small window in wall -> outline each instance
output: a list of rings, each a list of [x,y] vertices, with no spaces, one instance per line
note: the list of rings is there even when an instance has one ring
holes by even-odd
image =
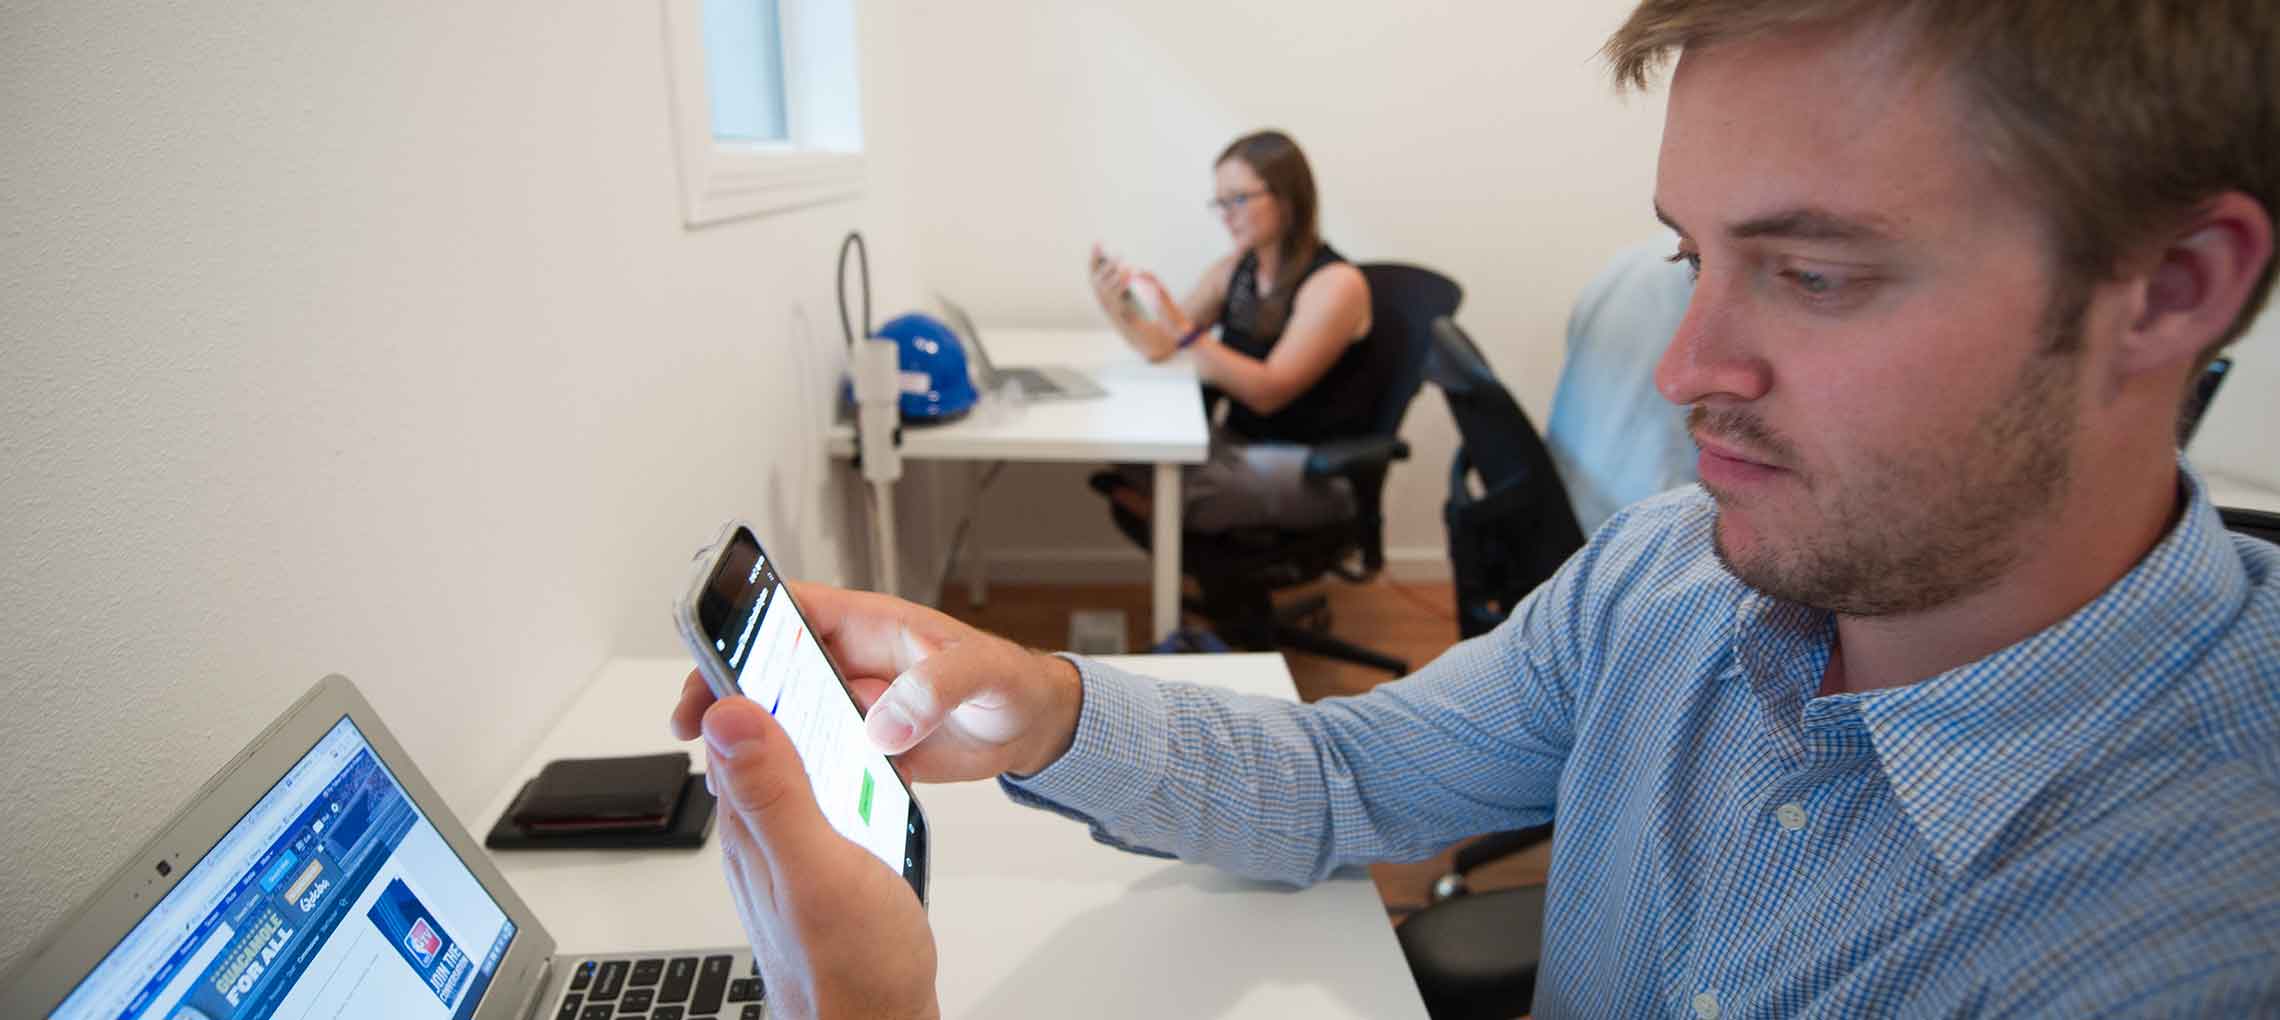
[[[703,54],[711,116],[712,135],[715,142],[787,142],[784,95],[783,51],[778,0],[704,0],[702,14]]]
[[[858,195],[864,183],[855,0],[663,0],[684,220],[694,226]]]

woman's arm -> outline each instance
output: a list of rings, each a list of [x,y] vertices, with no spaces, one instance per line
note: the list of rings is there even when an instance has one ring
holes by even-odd
[[[1282,409],[1315,385],[1352,343],[1361,338],[1371,326],[1367,284],[1358,268],[1341,262],[1316,271],[1297,291],[1284,333],[1262,361],[1213,340],[1203,340],[1193,347],[1201,380],[1221,390],[1256,414],[1271,415]]]

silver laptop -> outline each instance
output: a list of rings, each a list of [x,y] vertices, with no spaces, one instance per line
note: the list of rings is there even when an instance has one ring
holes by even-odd
[[[1008,387],[1018,387],[1021,396],[1033,401],[1095,398],[1106,395],[1106,389],[1079,370],[1064,366],[1025,366],[998,368],[990,358],[980,332],[963,308],[937,293],[936,300],[943,307],[953,326],[973,352],[978,373],[985,392],[996,394]]]
[[[30,951],[0,985],[0,1017],[124,1020],[362,1020],[552,1020],[737,1020],[765,1016],[765,987],[746,946],[672,952],[555,954],[555,943],[346,678],[336,675],[320,682],[224,769],[102,888]]]

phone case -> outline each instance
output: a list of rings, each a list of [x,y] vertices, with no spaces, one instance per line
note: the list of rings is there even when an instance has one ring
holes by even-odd
[[[686,751],[660,754],[552,760],[528,783],[509,814],[515,824],[541,832],[552,827],[623,825],[629,827],[665,828],[683,794],[684,781],[690,771],[690,757]]]
[[[741,693],[734,680],[714,657],[706,651],[706,640],[701,631],[697,609],[701,594],[709,578],[713,564],[738,528],[750,529],[757,537],[757,531],[741,519],[733,519],[723,525],[713,542],[695,552],[689,583],[685,593],[676,605],[674,613],[675,624],[686,649],[690,652],[697,668],[717,698],[736,696]]]
[[[667,826],[660,829],[637,829],[570,832],[536,830],[515,823],[513,807],[502,813],[483,842],[489,849],[617,849],[694,848],[703,846],[710,832],[714,816],[715,798],[706,790],[702,774],[688,774],[683,783],[679,801]],[[515,800],[519,804],[535,779],[527,783]]]

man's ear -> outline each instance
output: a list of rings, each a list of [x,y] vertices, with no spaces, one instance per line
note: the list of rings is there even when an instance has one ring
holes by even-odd
[[[2270,214],[2254,199],[2238,191],[2227,191],[2198,206],[2152,254],[2142,285],[2142,300],[2136,316],[2123,331],[2116,369],[2124,377],[2190,364],[2207,347],[2231,329],[2273,255],[2274,227]]]

